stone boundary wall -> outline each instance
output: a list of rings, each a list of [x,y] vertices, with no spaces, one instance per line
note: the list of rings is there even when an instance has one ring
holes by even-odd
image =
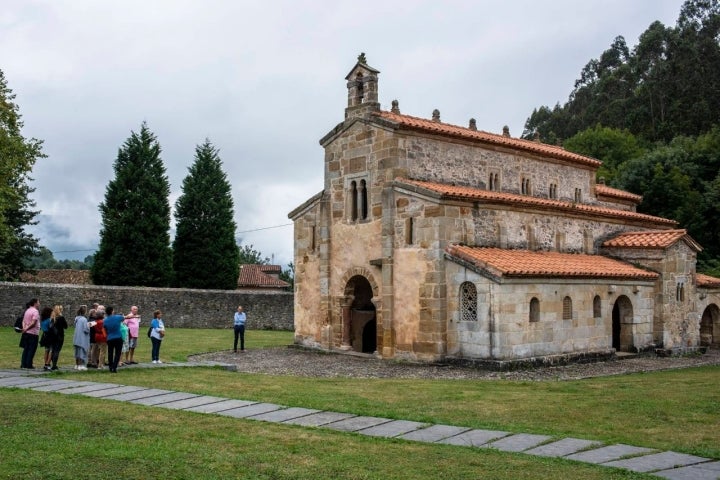
[[[238,305],[242,305],[248,317],[247,329],[294,330],[294,295],[290,292],[248,292],[229,290],[209,290],[81,285],[0,282],[0,326],[12,326],[28,300],[38,297],[42,307],[63,304],[65,316],[71,326],[80,305],[90,306],[96,302],[107,306],[111,305],[120,313],[128,313],[131,305],[138,305],[143,325],[149,325],[154,310],[159,309],[163,312],[163,318],[168,328],[232,328],[234,314]]]

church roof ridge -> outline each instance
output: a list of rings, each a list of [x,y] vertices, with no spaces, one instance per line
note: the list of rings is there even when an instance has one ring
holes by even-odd
[[[659,225],[676,226],[677,222],[673,220],[635,212],[599,206],[511,193],[491,190],[486,190],[475,187],[462,186],[397,177],[395,183],[412,185],[432,191],[439,194],[443,197],[470,200],[493,202],[532,207],[545,208],[551,208],[568,212],[596,215],[604,217],[619,218],[650,222]]]
[[[494,247],[473,247],[457,244],[450,244],[445,251],[451,256],[469,263],[481,269],[489,270],[502,277],[551,277],[574,278],[597,278],[620,279],[655,280],[659,274],[636,267],[628,263],[605,256],[573,253],[564,253],[553,251],[535,251],[519,249],[505,249]]]
[[[534,153],[551,156],[563,160],[570,161],[597,168],[603,163],[596,159],[568,151],[561,147],[524,139],[511,137],[479,130],[474,130],[456,125],[389,111],[380,111],[372,114],[378,117],[407,128],[483,142],[522,150]]]

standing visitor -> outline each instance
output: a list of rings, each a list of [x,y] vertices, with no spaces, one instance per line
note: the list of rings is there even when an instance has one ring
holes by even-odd
[[[165,327],[162,318],[162,312],[159,310],[155,310],[153,314],[153,319],[151,323],[151,332],[150,337],[152,344],[152,350],[151,355],[153,364],[161,364],[162,362],[159,358],[159,354],[161,343],[165,335]]]
[[[49,307],[44,307],[40,315],[41,323],[40,323],[42,335],[39,344],[45,348],[44,357],[44,370],[50,370],[51,366],[50,363],[52,348],[55,336],[55,332],[53,326],[53,318],[52,320],[53,309]]]
[[[38,299],[34,298],[28,302],[29,306],[25,312],[23,317],[20,346],[23,350],[21,358],[21,368],[34,369],[33,361],[38,345],[38,337],[40,329],[40,315],[38,310],[40,303]]]
[[[125,321],[129,331],[128,350],[125,356],[125,363],[129,365],[138,363],[134,359],[134,353],[137,346],[139,334],[139,327],[142,319],[138,313],[138,306],[132,306],[129,314],[125,316]]]
[[[123,341],[122,339],[121,326],[124,321],[124,316],[120,314],[114,314],[114,309],[111,305],[106,308],[106,317],[103,322],[103,327],[106,334],[106,340],[108,355],[109,369],[111,373],[117,373],[117,370],[121,355]]]
[[[90,327],[87,319],[85,316],[86,312],[86,308],[84,305],[79,308],[75,321],[75,331],[73,339],[75,362],[75,369],[80,370],[87,370],[88,355],[90,346]]]
[[[92,359],[93,364],[95,365],[97,369],[103,369],[105,363],[107,351],[107,338],[103,325],[105,314],[105,307],[101,305],[96,309],[95,318],[95,325],[91,328],[94,332],[95,346],[95,355]]]
[[[237,353],[238,339],[240,339],[240,343],[241,347],[240,351],[243,352],[245,351],[244,346],[244,337],[246,318],[247,318],[242,306],[238,306],[236,311],[234,315],[234,352]]]
[[[60,352],[62,350],[64,342],[64,333],[68,326],[67,322],[63,314],[63,305],[55,305],[52,314],[52,327],[54,329],[51,347],[51,357],[52,365],[51,370],[58,370],[57,364]]]

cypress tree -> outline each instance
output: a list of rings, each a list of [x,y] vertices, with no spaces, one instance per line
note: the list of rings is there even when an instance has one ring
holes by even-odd
[[[170,225],[169,184],[164,165],[160,157],[161,148],[153,134],[143,122],[139,133],[133,132],[120,149],[114,165],[115,177],[107,186],[104,202],[100,204],[102,223],[99,246],[91,272],[93,283],[103,285],[144,286],[164,287],[170,285],[172,277],[172,257],[169,234]]]
[[[175,204],[176,234],[173,246],[173,259],[175,275],[175,285],[179,287],[206,289],[236,289],[239,270],[239,250],[235,238],[236,227],[230,183],[222,169],[222,162],[215,147],[207,140],[203,144],[196,147],[195,160],[183,182],[181,195]]]

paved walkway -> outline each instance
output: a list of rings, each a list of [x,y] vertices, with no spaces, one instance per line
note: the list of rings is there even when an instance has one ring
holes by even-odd
[[[599,442],[575,438],[556,439],[550,436],[478,429],[446,425],[434,425],[411,421],[372,417],[312,409],[285,406],[269,403],[232,399],[159,389],[108,383],[59,379],[41,370],[0,370],[0,388],[22,388],[64,394],[77,394],[97,398],[177,410],[182,410],[269,422],[330,429],[372,436],[482,448],[492,448],[502,451],[549,457],[560,457],[582,462],[649,473],[659,477],[676,480],[720,480],[720,461],[671,451],[662,451],[622,444],[606,445]],[[167,365],[147,365],[155,368]]]

